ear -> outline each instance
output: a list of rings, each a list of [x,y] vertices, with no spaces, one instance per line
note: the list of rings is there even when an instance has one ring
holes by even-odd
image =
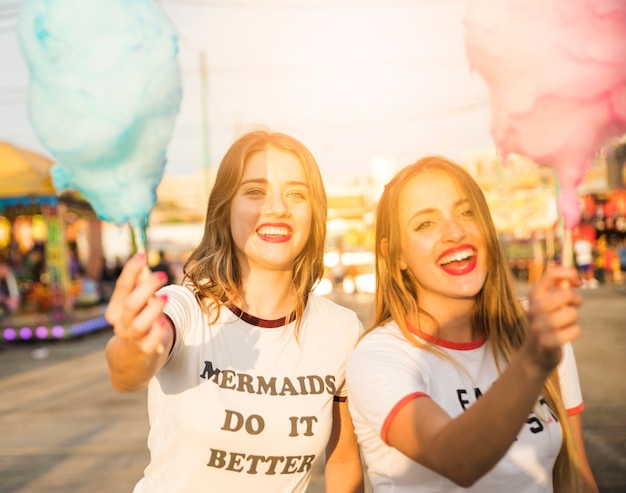
[[[387,257],[389,248],[388,241],[387,237],[380,240],[380,249],[383,256]],[[409,267],[408,266],[401,255],[400,260],[400,268],[401,270],[405,270]]]
[[[384,257],[387,257],[388,253],[388,242],[387,238],[382,238],[380,241],[380,248],[381,252]]]

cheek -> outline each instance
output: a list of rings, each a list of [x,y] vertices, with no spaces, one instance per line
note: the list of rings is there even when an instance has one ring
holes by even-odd
[[[253,234],[256,227],[256,218],[258,217],[250,208],[238,207],[233,207],[230,212],[229,223],[231,234],[235,243],[241,243],[246,241],[248,237]]]
[[[257,221],[262,207],[262,201],[241,201],[235,201],[231,204],[230,215],[230,221],[231,227],[240,223],[248,223]]]
[[[478,260],[479,264],[484,270],[488,270],[489,259],[487,243],[485,239],[482,235],[480,231],[477,231],[475,237],[474,244],[478,250]]]
[[[242,230],[241,226],[236,222],[231,224],[231,228],[230,226],[232,240],[235,247],[239,250],[243,250],[245,246],[247,240],[247,236]]]
[[[426,236],[422,235],[423,236],[416,236],[410,237],[408,241],[402,243],[403,258],[408,261],[410,257],[413,262],[420,262],[431,256],[434,249],[435,242]]]
[[[475,245],[479,250],[479,251],[484,258],[487,254],[487,242],[485,238],[480,229],[476,228],[476,230],[472,232],[473,240]]]
[[[304,207],[301,209],[299,209],[295,215],[297,216],[297,221],[300,229],[306,237],[310,236],[313,226],[313,222],[312,211],[310,207]]]
[[[400,258],[400,267],[403,269],[409,269],[417,279],[419,279],[426,275],[426,277],[432,277],[432,270],[430,274],[426,273],[435,266],[430,260],[431,249],[421,241],[412,241],[402,246],[402,252]]]
[[[235,239],[238,235],[238,234],[240,227],[241,222],[237,210],[233,209],[232,208],[229,218],[228,217],[229,223],[229,228],[231,232],[231,234]]]

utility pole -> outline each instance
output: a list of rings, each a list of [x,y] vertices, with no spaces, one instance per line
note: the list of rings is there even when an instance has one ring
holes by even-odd
[[[209,140],[209,126],[208,103],[208,79],[206,58],[206,54],[204,50],[200,50],[199,53],[200,75],[201,95],[201,105],[203,129],[203,136],[202,140],[203,144],[204,172],[205,185],[204,189],[205,205],[208,201],[211,185],[211,171],[209,149],[210,151]]]

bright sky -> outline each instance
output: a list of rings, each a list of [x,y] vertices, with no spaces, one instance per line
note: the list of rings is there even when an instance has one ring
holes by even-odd
[[[426,153],[442,153],[458,160],[493,143],[488,132],[489,109],[487,91],[478,74],[471,74],[465,53],[463,22],[466,0],[155,0],[179,34],[179,60],[183,77],[183,101],[168,151],[167,174],[184,174],[202,169],[207,163],[204,154],[205,144],[209,150],[208,165],[215,167],[239,130],[257,122],[297,137],[312,150],[325,176],[366,174],[372,162],[384,157],[404,166]],[[32,130],[26,110],[28,75],[17,41],[16,29],[20,0],[0,0],[0,139],[47,154]],[[207,108],[203,109],[200,61],[203,53],[207,64]],[[208,117],[208,133],[203,131],[203,115]]]

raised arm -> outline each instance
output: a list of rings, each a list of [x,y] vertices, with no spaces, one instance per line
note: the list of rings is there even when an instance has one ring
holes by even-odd
[[[155,292],[167,282],[167,274],[162,272],[150,273],[145,254],[137,254],[127,262],[118,279],[105,314],[106,318],[114,328],[114,334],[107,344],[106,351],[110,380],[115,389],[121,392],[128,392],[141,390],[146,387],[149,381],[164,364],[173,342],[173,330],[163,312],[163,308],[167,300],[166,296],[155,296]]]
[[[530,331],[522,348],[493,386],[479,399],[463,413],[453,419],[437,404],[428,397],[415,398],[402,407],[389,426],[387,440],[389,444],[418,463],[435,471],[461,486],[470,486],[491,469],[504,455],[515,439],[542,391],[545,380],[560,360],[562,344],[579,336],[578,307],[583,300],[570,286],[580,286],[580,280],[574,268],[555,267],[548,270],[530,293],[529,302]],[[565,287],[557,287],[564,281],[570,284]]]

